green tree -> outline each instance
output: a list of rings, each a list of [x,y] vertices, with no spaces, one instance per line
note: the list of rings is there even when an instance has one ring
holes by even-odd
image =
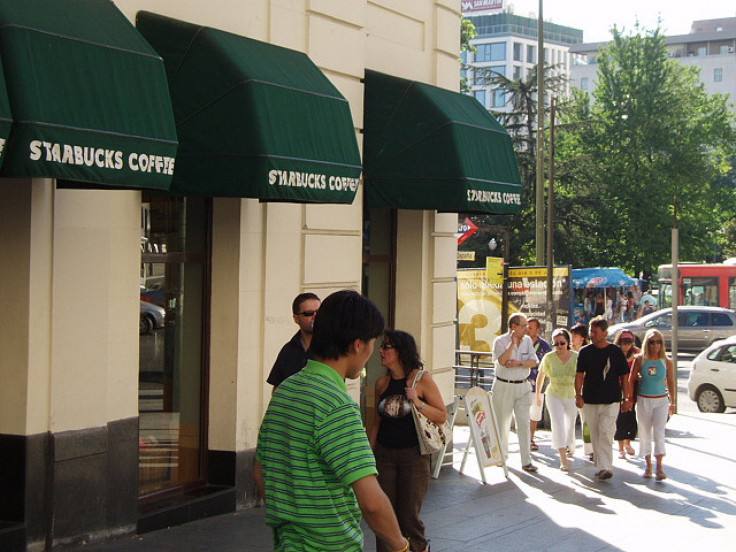
[[[522,208],[519,214],[509,216],[488,217],[487,224],[509,226],[514,234],[511,243],[511,263],[516,264],[526,264],[533,263],[535,252],[535,205],[537,134],[537,66],[533,66],[525,76],[514,80],[487,68],[475,68],[475,82],[491,88],[497,93],[503,93],[508,111],[490,111],[507,130],[511,136],[519,165],[523,189]],[[565,93],[567,78],[561,74],[558,66],[545,66],[544,73],[545,98],[560,97]],[[545,111],[545,120],[548,120],[549,107]]]
[[[460,45],[461,55],[466,56],[465,52],[476,52],[477,50],[470,42],[477,34],[476,28],[473,22],[468,18],[463,15],[461,17],[461,33],[460,37],[461,41]],[[461,67],[460,90],[463,93],[468,93],[470,89],[467,77],[465,76],[468,66],[461,57],[460,61]]]
[[[734,116],[724,96],[706,94],[695,69],[668,58],[664,38],[659,31],[637,31],[626,38],[614,27],[612,41],[602,49],[598,58],[598,83],[592,98],[577,92],[563,111],[558,143],[556,262],[571,262],[574,266],[617,265],[634,272],[653,269],[670,260],[670,231],[673,220],[673,200],[677,197],[680,234],[680,259],[690,261],[706,260],[713,253],[714,236],[736,212],[736,195],[732,179],[725,178],[736,148]]]

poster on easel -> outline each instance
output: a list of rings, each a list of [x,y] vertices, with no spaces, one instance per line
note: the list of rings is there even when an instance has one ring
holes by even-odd
[[[500,445],[496,421],[488,392],[478,387],[470,388],[465,397],[469,425],[479,464],[483,468],[493,466],[504,466],[504,460]]]

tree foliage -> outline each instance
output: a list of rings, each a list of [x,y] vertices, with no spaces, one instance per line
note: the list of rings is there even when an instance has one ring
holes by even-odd
[[[537,117],[538,66],[533,66],[526,75],[516,79],[509,78],[488,68],[475,68],[475,83],[488,86],[505,96],[506,104],[511,108],[507,111],[492,111],[492,113],[511,135],[518,161],[523,189],[521,212],[515,215],[481,217],[478,221],[482,224],[509,226],[513,233],[510,250],[511,264],[532,264],[535,256],[535,220],[536,156],[537,148],[536,139]],[[544,69],[544,85],[546,98],[564,95],[568,79],[561,74],[558,67],[546,65]],[[548,119],[549,107],[545,107],[545,120]]]
[[[468,52],[476,52],[477,50],[470,42],[477,34],[477,30],[472,20],[462,14],[461,20],[460,49],[461,53]],[[461,75],[460,82],[460,90],[463,94],[469,92],[470,88],[467,77]],[[467,70],[467,65],[460,58],[461,69]]]
[[[682,260],[697,261],[711,257],[720,232],[736,211],[736,197],[733,175],[728,176],[736,146],[733,114],[724,96],[706,94],[695,68],[684,66],[668,58],[664,38],[659,31],[640,31],[625,37],[614,27],[612,42],[602,49],[598,58],[598,82],[592,98],[579,90],[573,94],[561,112],[562,120],[557,140],[555,261],[578,266],[620,266],[633,272],[650,271],[670,259],[670,230],[673,224],[673,204],[676,197]]]

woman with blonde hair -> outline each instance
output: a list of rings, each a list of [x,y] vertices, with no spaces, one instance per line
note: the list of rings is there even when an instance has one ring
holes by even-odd
[[[639,429],[640,455],[645,458],[646,468],[642,477],[651,478],[653,474],[651,457],[653,444],[653,451],[656,461],[656,478],[659,482],[667,477],[663,469],[663,460],[665,453],[665,426],[668,416],[674,413],[674,403],[676,391],[674,365],[667,355],[663,336],[657,329],[649,329],[645,335],[641,354],[637,356],[632,370],[629,376],[632,389],[634,382],[639,381],[637,396],[637,420]]]

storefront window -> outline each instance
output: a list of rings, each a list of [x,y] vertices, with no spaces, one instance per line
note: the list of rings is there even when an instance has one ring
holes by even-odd
[[[142,495],[195,483],[201,480],[203,471],[202,452],[204,440],[202,385],[204,377],[206,309],[208,243],[209,211],[207,200],[144,193],[141,214],[140,329],[139,400],[139,491]]]

